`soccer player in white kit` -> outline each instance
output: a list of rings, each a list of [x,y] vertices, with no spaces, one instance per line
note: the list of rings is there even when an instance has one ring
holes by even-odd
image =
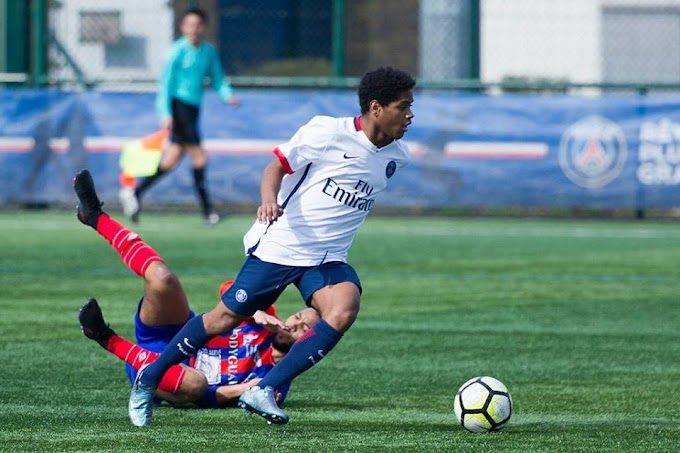
[[[299,129],[289,141],[274,150],[275,157],[264,171],[261,184],[261,204],[257,211],[257,221],[243,238],[247,257],[233,285],[214,309],[187,322],[156,361],[138,372],[129,401],[129,416],[135,426],[145,426],[151,423],[154,392],[166,369],[191,355],[211,338],[231,330],[257,310],[263,310],[272,305],[289,284],[295,284],[307,304],[319,312],[322,319],[298,339],[284,359],[256,385],[239,398],[241,406],[275,424],[286,424],[290,417],[278,407],[273,390],[315,365],[331,351],[356,319],[360,307],[361,284],[355,271],[347,262],[347,254],[357,230],[396,171],[409,162],[409,151],[401,139],[411,124],[414,80],[406,73],[397,69],[382,67],[364,74],[357,90],[362,114],[356,117],[336,118],[317,116]]]

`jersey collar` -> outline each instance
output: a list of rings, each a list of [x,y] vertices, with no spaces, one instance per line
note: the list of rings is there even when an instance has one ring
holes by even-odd
[[[359,115],[354,118],[354,125],[357,132],[361,131],[363,130],[360,119],[361,117],[361,115]]]

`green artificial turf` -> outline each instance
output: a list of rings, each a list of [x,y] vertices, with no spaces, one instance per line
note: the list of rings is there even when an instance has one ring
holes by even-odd
[[[365,287],[359,319],[328,358],[295,380],[285,406],[292,419],[286,426],[272,426],[235,408],[221,410],[156,408],[152,427],[143,430],[130,425],[127,418],[128,383],[121,362],[81,334],[75,313],[88,296],[97,297],[107,319],[120,335],[133,337],[132,317],[143,286],[140,279],[125,267],[107,243],[68,212],[1,212],[0,220],[0,451],[404,451],[593,451],[679,451],[680,442],[680,225],[656,222],[370,217],[360,230],[349,256]],[[163,256],[180,278],[194,310],[201,313],[215,306],[220,281],[235,276],[243,259],[242,236],[252,222],[250,217],[230,217],[214,228],[204,227],[197,216],[146,214],[135,230]],[[460,384],[477,375],[492,375],[507,384],[515,405],[511,422],[499,433],[471,434],[455,421],[451,402]],[[277,304],[282,317],[303,307],[295,288],[289,288]]]

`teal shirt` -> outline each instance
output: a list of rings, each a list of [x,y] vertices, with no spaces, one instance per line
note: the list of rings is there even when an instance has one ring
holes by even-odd
[[[218,93],[221,98],[226,102],[233,96],[233,90],[230,84],[224,80],[224,75],[217,52],[211,44],[202,41],[197,48],[189,42],[186,38],[182,37],[175,41],[170,49],[165,63],[160,81],[160,85],[156,100],[156,108],[161,118],[171,117],[171,99],[175,98],[192,105],[199,106],[202,100],[205,77],[210,79],[210,84]]]

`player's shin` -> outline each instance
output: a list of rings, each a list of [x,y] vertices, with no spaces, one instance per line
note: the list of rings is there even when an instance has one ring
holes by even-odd
[[[258,385],[262,388],[269,386],[275,389],[296,377],[313,366],[326,356],[342,338],[342,334],[337,331],[325,321],[321,320],[305,333],[293,346],[288,353],[265,377]]]

